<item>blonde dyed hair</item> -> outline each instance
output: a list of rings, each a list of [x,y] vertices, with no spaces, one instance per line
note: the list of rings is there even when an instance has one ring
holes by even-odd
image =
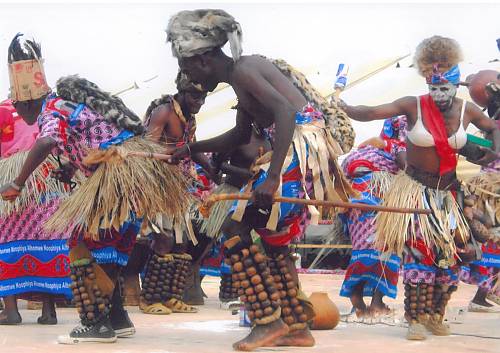
[[[433,68],[437,65],[438,69],[441,73],[449,70],[463,60],[463,54],[459,44],[455,39],[435,35],[429,38],[424,39],[416,48],[414,59],[414,63],[417,68],[420,75],[427,77],[433,73]]]

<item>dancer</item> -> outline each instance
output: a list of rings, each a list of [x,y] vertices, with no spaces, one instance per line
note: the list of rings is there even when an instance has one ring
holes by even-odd
[[[17,299],[36,300],[42,301],[42,314],[37,320],[38,324],[47,325],[57,324],[55,300],[63,301],[71,296],[69,273],[69,263],[67,241],[69,232],[45,232],[41,225],[58,209],[62,197],[66,196],[69,189],[51,177],[51,172],[57,168],[57,161],[52,157],[41,164],[26,182],[19,197],[14,204],[0,200],[0,296],[4,299],[5,307],[0,314],[0,325],[20,324],[22,319],[17,306]],[[17,113],[10,99],[0,103],[0,184],[8,183],[16,177],[38,135],[38,126],[28,126]],[[17,92],[13,92],[13,98],[18,99]]]
[[[396,298],[400,263],[400,257],[394,254],[383,255],[375,246],[375,222],[376,212],[366,212],[356,209],[349,209],[344,213],[340,215],[344,222],[346,231],[350,235],[352,244],[352,256],[340,292],[340,296],[349,297],[358,318],[383,316],[390,313],[390,309],[383,303],[383,297]],[[392,181],[400,169],[404,169],[404,156],[406,152],[406,118],[403,116],[386,119],[380,136],[375,139],[370,139],[355,151],[350,153],[343,163],[344,172],[352,182],[354,188],[362,193],[362,197],[350,201],[376,205],[380,204],[385,193],[389,190]],[[363,299],[365,295],[373,298],[368,308]]]
[[[299,205],[271,203],[276,193],[286,196],[334,200],[347,200],[352,190],[342,174],[336,161],[337,153],[343,153],[338,144],[327,129],[324,117],[274,64],[261,56],[241,56],[241,28],[238,22],[223,10],[196,10],[180,12],[171,18],[167,30],[168,41],[172,43],[173,54],[178,60],[180,68],[194,81],[211,91],[221,82],[229,83],[235,91],[238,101],[236,127],[222,135],[209,140],[190,143],[178,149],[173,155],[172,162],[176,162],[194,153],[205,152],[222,152],[249,142],[252,129],[262,132],[273,125],[272,154],[269,164],[261,166],[260,172],[243,190],[254,192],[251,202],[239,202],[223,226],[223,233],[229,238],[226,242],[227,253],[231,262],[234,284],[247,308],[253,325],[251,333],[247,337],[233,345],[234,349],[247,351],[267,345],[313,346],[315,341],[306,325],[314,316],[312,307],[300,290],[294,262],[289,253],[288,246],[292,239],[302,234],[306,216],[305,208]],[[253,229],[260,235],[266,248],[267,259],[257,245],[252,245],[250,233]],[[313,222],[317,222],[321,212],[310,206],[309,211]],[[229,39],[232,57],[225,56],[221,48]]]
[[[192,269],[192,257],[186,252],[187,248],[185,235],[189,234],[190,239],[193,243],[197,243],[191,221],[191,217],[186,215],[179,219],[167,214],[159,214],[152,222],[152,227],[146,231],[152,238],[152,253],[146,266],[142,292],[140,308],[144,313],[166,315],[173,312],[182,313],[194,313],[198,311],[195,307],[186,304],[183,299],[185,292],[186,280],[190,277],[192,282],[195,276],[199,278],[199,265],[196,269]],[[178,92],[174,95],[165,95],[151,103],[146,112],[146,124],[148,133],[153,140],[167,145],[173,149],[177,146],[185,145],[195,140],[196,122],[195,116],[199,111],[205,100],[207,92],[202,89],[200,85],[193,84],[186,75],[179,72],[176,81]],[[193,183],[185,192],[194,193],[197,173],[194,161],[204,167],[209,173],[213,173],[213,168],[210,164],[209,159],[202,153],[197,153],[182,162],[179,167],[183,172]]]
[[[397,175],[390,190],[385,194],[384,205],[400,207],[425,207],[433,210],[433,216],[380,213],[376,220],[377,236],[376,244],[381,249],[401,255],[405,249],[403,276],[405,285],[405,316],[409,323],[407,338],[415,340],[426,339],[424,325],[435,335],[450,335],[449,329],[443,322],[446,306],[452,292],[456,290],[458,245],[463,246],[469,238],[469,228],[453,193],[460,188],[456,179],[457,151],[464,147],[467,140],[466,129],[470,122],[481,130],[493,134],[494,150],[485,150],[485,155],[475,163],[486,164],[492,161],[500,149],[500,132],[492,121],[482,114],[478,108],[456,97],[456,93],[460,77],[458,63],[462,58],[461,50],[455,40],[434,35],[420,43],[415,53],[415,64],[420,74],[426,78],[430,94],[419,97],[403,97],[391,103],[374,107],[345,105],[345,111],[351,118],[361,121],[370,121],[396,115],[406,115],[408,120],[407,163],[406,171]]]

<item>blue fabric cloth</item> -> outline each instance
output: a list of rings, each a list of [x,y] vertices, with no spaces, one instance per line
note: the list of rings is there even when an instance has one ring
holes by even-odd
[[[363,283],[363,296],[373,296],[376,290],[391,298],[396,298],[397,292],[397,284],[401,260],[398,256],[393,254],[386,260],[382,261],[380,251],[369,249],[363,250],[353,250],[352,253],[350,263],[346,272],[346,276],[341,288],[340,295],[344,297],[350,297],[354,289],[358,284]]]
[[[69,250],[66,240],[21,240],[0,244],[0,297],[12,295],[19,295],[35,293],[45,293],[53,295],[60,295],[72,298],[72,293],[69,287],[71,281],[69,277]],[[12,269],[13,265],[15,269],[13,274]]]
[[[458,65],[455,65],[449,70],[443,73],[436,72],[432,74],[429,84],[436,84],[451,83],[457,85],[460,83],[460,71]]]
[[[112,146],[117,145],[123,144],[125,141],[135,136],[134,133],[128,130],[123,130],[120,134],[109,140],[100,144],[99,147],[101,149],[107,149]]]
[[[111,246],[103,248],[95,249],[91,250],[91,254],[95,259],[98,264],[116,264],[120,266],[126,266],[129,259],[129,255],[125,253],[119,251],[114,247]]]

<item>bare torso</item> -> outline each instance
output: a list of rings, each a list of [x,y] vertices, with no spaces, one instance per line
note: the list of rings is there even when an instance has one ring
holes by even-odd
[[[160,142],[169,144],[173,147],[180,142],[189,142],[185,139],[191,140],[192,137],[186,129],[189,122],[186,122],[176,113],[173,104],[164,104],[156,108],[152,111],[148,126],[148,132],[152,135],[154,139]]]
[[[233,79],[231,83],[238,99],[238,107],[248,118],[259,126],[264,128],[272,125],[273,121],[272,113],[269,108],[262,105],[255,97],[259,95],[259,92],[253,92],[248,89],[247,80],[248,75],[262,78],[285,98],[298,112],[305,106],[307,102],[298,89],[294,87],[286,77],[268,60],[260,56],[243,56],[235,65],[233,73]]]

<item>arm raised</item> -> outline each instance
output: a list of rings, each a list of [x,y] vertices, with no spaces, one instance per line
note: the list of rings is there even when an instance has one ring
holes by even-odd
[[[384,104],[376,106],[366,106],[362,105],[356,106],[351,106],[344,103],[339,105],[347,114],[351,119],[366,122],[366,121],[381,120],[395,116],[404,115],[409,116],[410,107],[416,106],[416,98],[407,96],[396,100],[391,103]]]

